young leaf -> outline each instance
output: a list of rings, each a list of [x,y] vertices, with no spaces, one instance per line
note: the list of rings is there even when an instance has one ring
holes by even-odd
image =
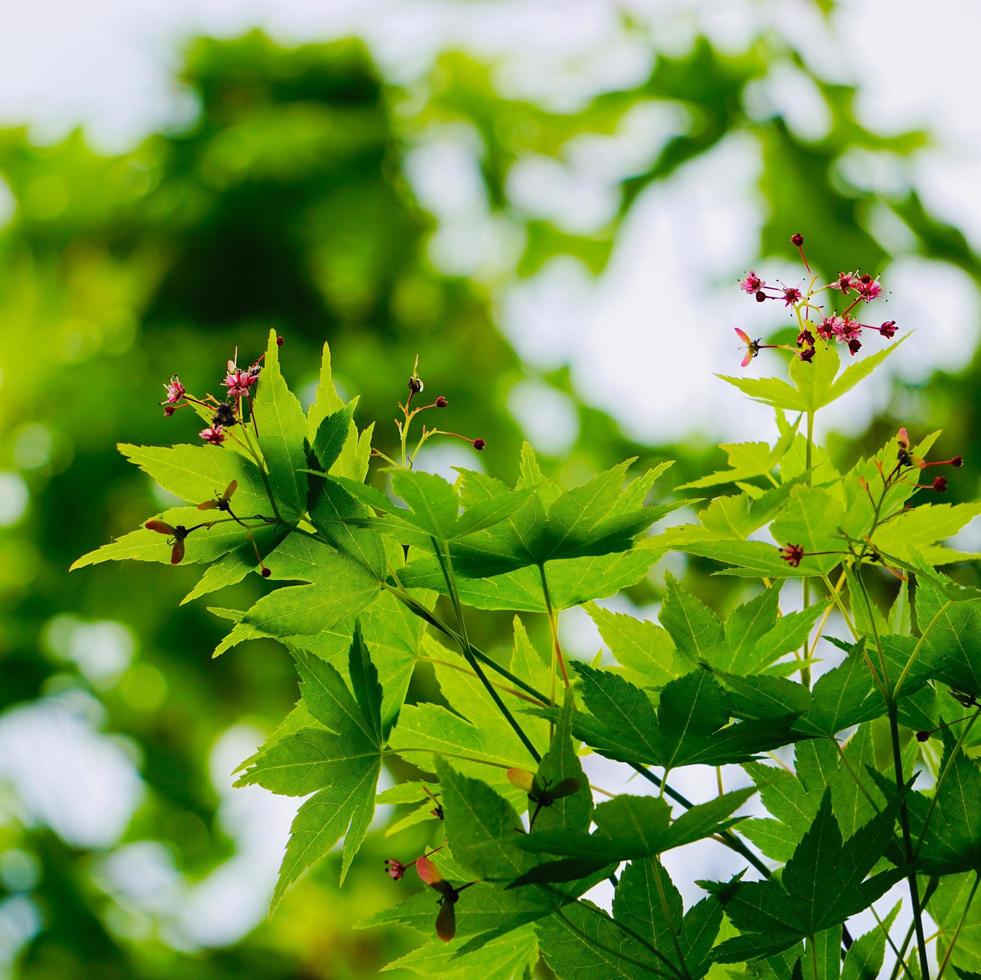
[[[887,935],[898,913],[901,903],[897,903],[886,917],[882,920],[881,925],[877,923],[870,931],[857,938],[847,952],[841,971],[841,980],[877,980],[883,965]]]
[[[727,963],[762,957],[788,949],[802,939],[831,928],[869,905],[902,877],[902,869],[890,869],[865,880],[893,838],[894,809],[890,808],[879,814],[844,843],[832,811],[830,791],[825,791],[814,821],[787,863],[781,880],[709,886],[720,898],[731,921],[740,929],[741,935],[723,942],[715,951],[717,961]]]
[[[610,980],[639,980],[646,977],[673,976],[653,949],[619,928],[611,917],[591,903],[580,900],[535,924],[543,958],[555,975],[566,980],[594,980],[599,977]]]
[[[722,626],[715,614],[697,598],[681,586],[673,576],[667,575],[667,590],[660,614],[661,624],[670,635],[679,651],[696,665],[724,640]]]
[[[542,788],[546,794],[552,789],[559,786],[577,784],[576,790],[541,806],[534,824],[535,831],[579,831],[588,828],[593,807],[589,784],[575,751],[572,739],[572,719],[574,707],[574,696],[569,690],[558,719],[550,748],[542,758],[534,782],[534,789]]]
[[[304,512],[306,501],[306,474],[301,471],[307,466],[304,444],[307,425],[301,406],[286,384],[279,367],[279,349],[275,331],[271,331],[253,409],[257,425],[257,440],[268,470],[269,483],[285,518],[296,518]]]
[[[615,612],[591,602],[586,609],[617,661],[626,669],[629,679],[638,686],[661,687],[675,676],[673,665],[675,649],[673,641],[665,629],[651,621],[636,619],[626,614]]]
[[[317,429],[311,445],[321,471],[328,472],[338,459],[349,437],[353,423],[353,414],[359,399],[354,399],[345,406],[324,418]]]
[[[522,874],[529,867],[529,858],[515,846],[522,826],[520,820],[511,805],[482,781],[464,776],[445,762],[438,761],[437,768],[442,794],[447,839],[455,858],[468,873],[483,880],[510,880]]]
[[[295,794],[309,792],[319,780],[322,788],[301,806],[294,821],[272,901],[274,909],[287,889],[305,869],[327,854],[343,835],[344,841],[341,874],[342,883],[367,831],[374,809],[375,790],[381,765],[381,693],[374,668],[360,634],[357,630],[350,651],[349,674],[356,680],[350,691],[339,673],[330,665],[302,651],[295,654],[304,706],[327,730],[305,729],[278,739],[253,759],[241,782],[255,782]]]
[[[597,807],[594,815],[597,831],[593,834],[567,830],[534,831],[517,839],[517,847],[530,853],[560,855],[567,858],[578,858],[594,862],[597,868],[623,861],[654,857],[663,852],[720,833],[736,822],[730,815],[755,793],[755,789],[742,789],[716,798],[705,804],[694,806],[671,823],[670,808],[664,800],[657,797],[637,797],[623,794]],[[530,873],[514,881],[515,886],[531,881],[549,880],[546,875]]]

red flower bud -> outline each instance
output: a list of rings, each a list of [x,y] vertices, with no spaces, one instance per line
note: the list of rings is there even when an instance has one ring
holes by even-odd
[[[801,561],[805,554],[801,545],[788,544],[778,549],[780,557],[792,567],[799,567]]]
[[[794,233],[791,238],[791,241],[793,245],[799,248],[804,244],[804,239],[803,235],[799,233]]]
[[[386,874],[393,880],[397,881],[402,879],[406,871],[412,865],[406,865],[396,859],[386,859],[384,863]]]
[[[445,396],[441,395],[436,398],[435,403],[436,408],[444,408],[448,405],[448,401]]]
[[[478,451],[483,451],[486,445],[485,440],[481,438],[477,438],[472,443],[473,447]]]
[[[920,730],[916,732],[916,736],[917,741],[922,742],[926,742],[930,736],[930,732],[925,730]]]
[[[946,478],[942,476],[938,476],[933,480],[932,487],[934,491],[942,493],[947,491],[948,487],[948,482]]]

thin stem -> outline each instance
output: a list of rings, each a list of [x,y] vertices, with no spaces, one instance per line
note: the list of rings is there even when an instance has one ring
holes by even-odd
[[[565,688],[570,688],[570,682],[565,662],[560,645],[557,616],[552,601],[547,579],[544,563],[538,565],[552,640],[552,653],[551,670],[552,680],[551,703],[555,705],[555,690],[556,664],[560,668]]]
[[[906,952],[914,933],[914,923],[912,920],[897,953],[897,960],[890,975],[889,980],[896,980],[901,967],[909,977],[915,979],[913,972],[906,962]],[[923,906],[926,906],[939,884],[940,878],[935,876],[929,879],[923,898]]]
[[[431,541],[437,556],[451,598],[460,632],[459,641],[460,648],[468,662],[505,719],[515,732],[536,763],[540,762],[541,756],[482,669],[479,662],[473,653],[467,632],[466,623],[458,591],[449,550],[441,541],[431,536]]]
[[[809,410],[806,414],[806,432],[805,467],[807,474],[807,485],[812,486],[812,472],[814,410]],[[801,655],[801,667],[800,672],[802,685],[806,688],[810,688],[810,671],[808,653],[808,642],[805,638]],[[802,582],[802,591],[803,609],[807,609],[810,603],[810,580],[806,576]],[[801,317],[795,306],[795,310],[799,323]]]
[[[822,580],[828,589],[830,597],[832,601],[832,606],[836,607],[841,614],[853,637],[857,640],[858,632],[854,622],[847,608],[841,599],[840,590],[840,583],[845,580],[845,575],[843,571],[838,586],[833,585],[828,577],[827,573],[822,573]]]
[[[405,591],[388,585],[383,585],[412,612],[449,639],[458,644],[462,643],[463,639],[458,632],[454,630]],[[549,700],[547,696],[470,643],[470,651],[477,660],[537,700],[543,705],[549,705]]]
[[[855,577],[867,609],[882,676],[882,693],[886,702],[896,786],[899,797],[899,817],[902,831],[904,854],[907,865],[910,869],[907,874],[921,974],[925,978],[929,976],[929,970],[918,885],[913,863],[914,859],[906,797],[906,789],[903,767],[902,751],[900,743],[897,702],[889,689],[889,676],[873,607],[863,577],[860,562],[855,569]]]
[[[879,811],[878,805],[854,770],[847,757],[844,747],[838,742],[836,738],[832,737],[831,740],[838,751],[841,762],[856,785],[859,790],[870,804],[875,812]]]
[[[439,658],[421,656],[416,658],[416,662],[424,662],[446,667],[471,676],[476,676],[474,671],[457,663]],[[548,707],[547,702],[543,702],[517,689],[498,684],[493,684],[496,688],[512,696],[540,707]]]
[[[870,904],[869,909],[875,920],[880,931],[884,933],[885,940],[897,958],[897,962],[902,962],[902,956],[894,941],[885,927],[885,924],[880,917],[874,906]],[[903,966],[908,974],[910,973],[908,966],[903,961]]]
[[[965,904],[963,911],[942,961],[939,966],[936,980],[941,980],[951,957],[961,931],[966,921],[981,879],[981,872],[977,872],[975,876],[974,882]]]
[[[903,772],[902,753],[899,738],[897,706],[891,699],[888,706],[891,747],[892,751],[897,791],[900,796],[899,816],[901,825],[905,860],[910,867],[907,877],[910,893],[914,925],[921,976],[925,978],[929,976],[929,968],[916,873],[912,866],[914,858],[908,814],[905,797],[906,789]]]

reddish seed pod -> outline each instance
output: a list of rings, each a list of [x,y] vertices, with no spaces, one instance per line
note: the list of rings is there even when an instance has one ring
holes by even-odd
[[[963,466],[964,461],[962,456],[958,455],[953,457],[950,461],[950,465],[959,468]]]
[[[276,339],[277,346],[280,347],[285,343],[285,339],[282,335],[278,335]]]
[[[791,241],[793,245],[799,248],[804,244],[804,236],[800,233],[796,233],[791,236]]]
[[[765,301],[767,298],[766,294],[762,290],[758,290],[755,295],[756,301],[761,303]]]
[[[436,408],[444,408],[448,406],[448,401],[445,396],[441,395],[436,398],[435,403]]]
[[[485,440],[481,438],[477,438],[472,443],[473,447],[478,451],[483,451],[486,445]]]
[[[262,577],[267,578],[271,575],[271,571],[269,568],[264,566],[261,570]]]

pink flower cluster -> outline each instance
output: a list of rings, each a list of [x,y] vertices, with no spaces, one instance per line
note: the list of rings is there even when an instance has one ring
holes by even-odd
[[[221,446],[227,437],[227,429],[247,420],[243,412],[241,402],[243,398],[251,401],[253,388],[257,385],[262,368],[263,354],[247,368],[240,368],[237,364],[237,351],[235,358],[227,360],[225,376],[221,383],[227,389],[223,401],[210,394],[201,399],[189,394],[178,376],[174,375],[164,385],[166,398],[161,403],[166,417],[172,416],[177,409],[190,405],[207,410],[212,416],[209,425],[199,431],[199,437],[208,445]],[[281,346],[282,337],[276,340]]]
[[[764,348],[779,348],[793,350],[802,361],[809,362],[814,358],[815,336],[827,344],[840,343],[847,346],[850,354],[855,355],[862,347],[862,331],[870,330],[887,339],[894,337],[898,329],[894,320],[885,321],[878,326],[861,322],[852,312],[862,303],[869,303],[881,296],[882,288],[877,277],[859,271],[840,272],[832,282],[819,285],[804,252],[804,237],[799,233],[792,236],[791,242],[798,250],[805,268],[810,278],[805,287],[767,284],[755,271],[749,271],[740,283],[740,289],[761,303],[770,300],[781,301],[784,306],[792,309],[799,327],[795,346],[762,344],[759,340],[751,341],[744,331],[736,329],[746,352],[742,362],[744,367]],[[841,293],[845,304],[841,310],[827,309],[817,300],[824,291]]]

